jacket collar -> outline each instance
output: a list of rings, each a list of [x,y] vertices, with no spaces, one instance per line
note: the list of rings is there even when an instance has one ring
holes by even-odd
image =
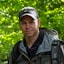
[[[21,51],[25,51],[23,52],[27,53],[26,49],[23,43],[23,40],[20,44],[20,48],[19,46],[20,50]]]
[[[44,38],[38,49],[36,54],[43,52],[51,51],[51,43],[50,43],[48,38],[49,38],[47,34],[44,34]],[[22,41],[20,44],[20,51],[25,51],[23,52],[27,53],[26,49]]]

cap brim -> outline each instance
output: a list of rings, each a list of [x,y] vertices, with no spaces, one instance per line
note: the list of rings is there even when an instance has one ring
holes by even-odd
[[[33,19],[37,19],[34,15],[27,13],[23,15],[22,14],[21,18],[24,16],[28,15],[29,16],[33,18]]]

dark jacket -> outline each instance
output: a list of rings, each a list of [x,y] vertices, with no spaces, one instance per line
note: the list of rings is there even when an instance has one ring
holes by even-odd
[[[35,57],[32,58],[30,61],[30,58],[28,57],[26,49],[23,43],[23,41],[22,42],[20,41],[19,45],[15,45],[10,55],[10,57],[9,57],[9,64],[51,64],[51,62],[52,60],[51,60],[51,46],[53,41],[58,39],[58,34],[57,31],[54,30],[43,30],[44,31],[44,37],[42,42],[41,45],[39,47],[35,55]],[[18,48],[16,49],[17,46],[19,46],[19,50],[18,50]],[[17,51],[19,51],[19,53],[18,54],[16,54]],[[17,56],[15,57],[15,55]],[[15,58],[17,58],[15,59]],[[63,63],[62,64],[63,64]]]

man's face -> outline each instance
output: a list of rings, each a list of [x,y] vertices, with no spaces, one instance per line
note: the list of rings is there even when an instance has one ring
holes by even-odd
[[[21,18],[23,19],[20,21],[20,27],[24,35],[24,36],[29,37],[31,37],[37,34],[39,30],[40,23],[39,20],[35,20],[31,17],[29,16],[25,16]]]

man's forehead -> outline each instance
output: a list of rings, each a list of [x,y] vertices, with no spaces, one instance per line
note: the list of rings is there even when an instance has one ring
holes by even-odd
[[[33,19],[33,18],[29,16],[26,16],[22,17],[21,23],[22,22],[37,22],[38,20],[37,19]]]
[[[21,20],[36,20],[31,17],[32,16],[25,15],[27,16],[23,16]]]

